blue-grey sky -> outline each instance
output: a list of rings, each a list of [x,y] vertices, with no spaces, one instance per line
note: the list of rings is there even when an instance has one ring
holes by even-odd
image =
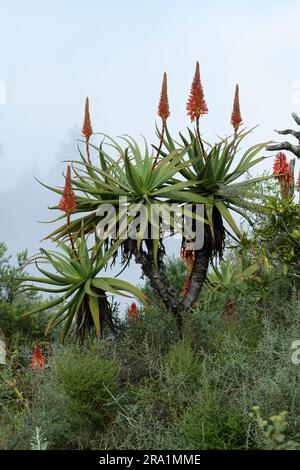
[[[154,142],[154,127],[163,71],[168,72],[170,109],[169,128],[175,133],[189,124],[185,107],[197,59],[200,63],[202,81],[210,113],[201,120],[202,131],[207,139],[230,133],[230,117],[235,83],[239,82],[242,116],[247,127],[260,124],[248,143],[277,139],[272,129],[292,126],[291,111],[300,112],[299,28],[300,6],[299,1],[212,1],[190,0],[180,1],[138,0],[0,0],[0,82],[5,84],[6,103],[0,105],[0,208],[1,240],[7,243],[12,253],[27,246],[32,253],[37,249],[39,241],[49,228],[38,224],[37,220],[49,218],[46,207],[54,198],[35,182],[33,174],[49,183],[60,184],[62,180],[60,160],[76,157],[76,140],[80,135],[85,97],[90,96],[91,113],[94,130],[116,135],[128,133],[137,138],[142,134]],[[271,168],[272,163],[269,159],[264,168]]]

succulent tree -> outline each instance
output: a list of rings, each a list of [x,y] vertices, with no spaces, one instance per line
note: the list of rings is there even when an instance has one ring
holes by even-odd
[[[195,131],[188,129],[188,138],[180,133],[181,143],[175,142],[166,128],[166,137],[163,141],[164,145],[161,154],[163,159],[165,156],[164,149],[169,153],[170,151],[187,149],[184,155],[185,165],[179,170],[186,183],[185,196],[187,201],[204,204],[205,223],[204,228],[204,244],[199,250],[185,249],[185,242],[183,238],[182,255],[187,261],[188,271],[181,304],[177,307],[183,311],[193,305],[197,299],[205,281],[209,264],[216,256],[222,257],[227,229],[225,225],[240,239],[241,233],[232,216],[232,210],[252,223],[244,209],[259,210],[258,202],[261,197],[259,193],[254,191],[255,184],[265,178],[248,178],[241,181],[237,180],[248,175],[252,167],[265,158],[256,156],[265,147],[266,143],[258,144],[251,147],[236,161],[234,157],[238,154],[240,145],[245,137],[252,131],[238,131],[242,121],[239,103],[239,88],[236,86],[231,122],[234,129],[234,135],[204,149],[199,130],[199,117],[207,113],[207,108],[200,79],[198,62],[188,103],[187,109],[192,121],[196,121]],[[254,198],[257,203],[252,203]]]
[[[265,144],[259,144],[255,145],[242,154],[238,162],[234,163],[232,152],[238,150],[240,144],[247,134],[242,132],[238,134],[231,140],[226,139],[215,145],[204,155],[196,137],[189,130],[189,140],[181,134],[182,146],[189,148],[188,157],[190,165],[181,171],[183,177],[189,182],[194,182],[194,185],[187,190],[192,201],[196,194],[204,199],[204,203],[206,222],[204,226],[204,241],[203,248],[195,252],[195,260],[191,277],[191,288],[187,296],[186,302],[194,303],[205,279],[208,263],[211,258],[217,255],[222,257],[226,232],[232,233],[240,239],[241,234],[232,215],[235,212],[251,222],[245,209],[259,210],[258,203],[253,203],[253,197],[257,201],[261,198],[260,194],[254,191],[254,185],[263,178],[248,178],[241,181],[236,181],[242,176],[247,176],[252,167],[265,158],[256,156],[263,149]]]
[[[162,122],[161,131],[157,127],[158,144],[150,148],[146,141],[142,149],[134,139],[126,135],[117,140],[103,134],[99,147],[89,141],[93,133],[91,124],[88,98],[86,102],[83,130],[85,152],[79,146],[80,160],[71,161],[74,176],[71,180],[71,167],[68,167],[65,190],[44,185],[61,196],[60,203],[50,209],[64,211],[65,223],[48,235],[65,251],[64,255],[43,251],[41,261],[47,260],[58,273],[53,276],[51,272],[44,272],[47,281],[36,278],[31,280],[42,283],[50,280],[55,287],[51,292],[57,291],[63,295],[53,302],[62,305],[51,325],[65,320],[65,331],[75,321],[77,333],[93,321],[99,334],[102,323],[113,327],[105,293],[123,289],[142,299],[142,295],[132,286],[117,280],[97,277],[99,272],[120,253],[124,267],[133,259],[140,264],[152,287],[164,304],[175,316],[180,331],[185,312],[190,311],[200,293],[207,275],[209,263],[216,257],[222,257],[226,232],[233,233],[235,238],[240,238],[241,234],[232,216],[233,211],[243,216],[250,222],[247,210],[259,208],[259,194],[255,193],[254,186],[261,178],[244,178],[253,166],[265,158],[257,156],[267,143],[254,145],[239,157],[240,146],[249,132],[239,130],[242,122],[239,105],[239,90],[236,86],[231,123],[234,129],[233,135],[212,145],[204,141],[200,132],[200,118],[208,112],[200,77],[199,64],[197,64],[187,105],[187,113],[196,127],[185,136],[180,132],[180,142],[175,141],[168,132],[167,121],[170,115],[167,87],[167,75],[164,74],[158,112]],[[182,238],[182,255],[187,262],[188,272],[181,299],[166,274],[164,241],[166,236],[172,236],[179,231]],[[198,227],[197,222],[201,221],[204,235],[201,246],[195,245],[195,239],[182,231],[176,212],[181,213],[182,209],[187,209],[191,219],[192,228]],[[166,205],[173,208],[170,213],[168,233],[165,228],[164,209]],[[108,219],[104,209],[108,205],[114,208],[114,218]],[[86,238],[95,233],[95,241],[88,250]],[[202,205],[203,213],[199,216],[196,205]],[[153,217],[154,206],[158,211],[158,217]],[[77,217],[71,219],[72,212],[77,212]],[[125,229],[129,226],[134,228],[133,232]],[[97,158],[90,154],[96,150]],[[137,211],[142,216],[137,219]]]

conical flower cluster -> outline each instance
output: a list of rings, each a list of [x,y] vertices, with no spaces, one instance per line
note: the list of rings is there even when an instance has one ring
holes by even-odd
[[[242,122],[241,111],[240,113],[239,96],[239,86],[237,83],[236,87],[235,92],[233,109],[231,117],[231,123],[234,129],[235,133],[237,132],[239,127]]]
[[[298,191],[300,191],[300,172],[299,170],[298,178],[296,184],[296,188],[297,186]]]
[[[204,94],[200,78],[200,73],[199,62],[196,63],[196,68],[194,76],[188,101],[186,107],[187,110],[192,122],[196,119],[203,115],[208,113],[208,109],[205,101]]]
[[[82,134],[85,136],[87,143],[93,133],[90,117],[89,106],[89,99],[87,96],[85,104],[85,113],[83,126],[82,130]]]
[[[33,353],[31,364],[32,368],[43,368],[45,365],[45,359],[42,353],[39,345],[36,345],[36,346]]]
[[[132,302],[130,306],[127,311],[128,319],[134,318],[138,318],[139,316],[138,308],[135,302]]]
[[[68,165],[67,170],[67,172],[65,180],[65,184],[61,199],[58,208],[66,213],[68,217],[72,214],[72,213],[77,212],[77,207],[71,180],[71,170],[70,165]]]
[[[274,162],[273,169],[273,176],[277,178],[281,182],[283,181],[287,183],[291,183],[293,179],[290,170],[286,157],[285,153],[279,152],[281,153],[278,153]]]
[[[170,115],[168,98],[167,87],[167,75],[168,74],[164,73],[163,78],[161,94],[157,112],[163,121],[166,121],[167,119]]]

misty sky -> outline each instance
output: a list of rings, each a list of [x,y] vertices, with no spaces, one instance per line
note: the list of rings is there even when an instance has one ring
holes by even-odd
[[[153,143],[157,107],[163,71],[168,73],[171,116],[169,120],[169,129],[175,134],[189,124],[185,109],[196,60],[200,62],[201,76],[209,112],[200,122],[205,137],[214,140],[215,136],[229,134],[231,130],[229,124],[235,83],[239,82],[242,117],[248,127],[261,124],[250,139],[249,144],[276,139],[273,129],[292,127],[291,111],[300,112],[300,81],[299,58],[300,32],[300,3],[296,1],[213,1],[189,0],[184,1],[84,0],[0,0],[0,82],[5,84],[6,103],[0,105],[0,208],[1,240],[7,244],[11,253],[27,247],[32,254],[37,250],[39,241],[50,229],[36,221],[49,219],[55,214],[47,212],[47,205],[54,202],[53,197],[34,180],[33,174],[50,184],[63,184],[61,173],[65,167],[59,160],[76,158],[76,140],[80,135],[85,97],[90,96],[91,113],[94,130],[115,135],[126,133],[138,138],[142,133]],[[271,170],[273,160],[268,159],[265,168]]]

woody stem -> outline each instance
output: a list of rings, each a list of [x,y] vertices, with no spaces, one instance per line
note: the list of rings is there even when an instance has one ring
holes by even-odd
[[[67,214],[67,225],[68,235],[72,250],[74,253],[75,255],[76,253],[76,251],[73,238],[70,227],[70,214]]]
[[[161,131],[160,141],[157,153],[153,166],[153,169],[156,166],[161,150],[163,142],[164,135],[166,127],[166,121],[167,120],[163,119],[162,132]]]
[[[196,117],[196,134],[199,141],[200,145],[203,155],[204,159],[206,159],[203,143],[200,135],[199,121],[199,117],[200,116]]]
[[[90,140],[86,139],[86,147],[87,159],[90,166],[91,164],[90,154],[89,145],[89,141]]]
[[[237,129],[235,129],[234,132],[233,140],[233,144],[230,150],[227,159],[228,157],[228,161],[231,157],[234,157],[237,147],[236,139],[237,137]]]

